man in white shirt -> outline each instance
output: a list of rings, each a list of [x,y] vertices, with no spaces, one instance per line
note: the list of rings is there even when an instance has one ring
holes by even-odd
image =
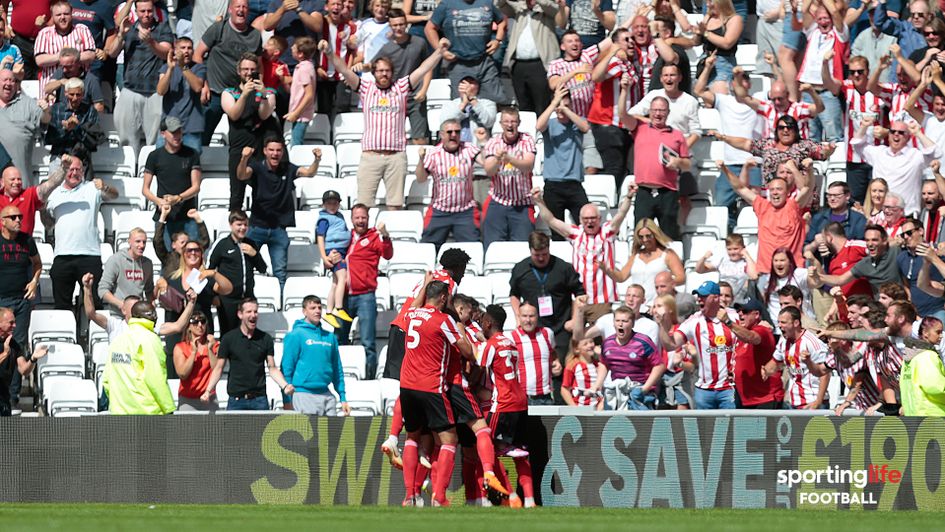
[[[700,137],[701,126],[698,115],[699,104],[695,97],[682,91],[679,86],[680,76],[679,66],[672,64],[665,64],[660,72],[660,79],[664,88],[647,92],[643,99],[629,110],[629,115],[643,116],[648,115],[651,101],[660,95],[669,101],[669,114],[666,120],[667,125],[682,132],[690,148],[697,142]]]
[[[942,151],[922,130],[921,126],[917,123],[892,122],[889,131],[889,146],[866,145],[866,130],[874,125],[875,118],[871,116],[861,118],[861,124],[851,143],[855,152],[861,156],[865,162],[873,166],[873,178],[881,177],[886,180],[891,191],[896,191],[905,201],[904,214],[909,215],[919,214],[923,171],[930,166],[932,161],[942,157]],[[911,143],[912,137],[918,138],[920,144],[920,148],[912,148]]]
[[[723,81],[717,81],[708,86],[708,81],[717,57],[711,54],[706,59],[704,68],[693,89],[693,94],[701,98],[706,108],[715,108],[720,114],[720,134],[747,138],[758,138],[761,133],[761,120],[754,109],[740,102],[731,94],[729,84]],[[732,189],[724,175],[720,175],[716,182],[713,199],[715,205],[729,207],[729,229],[734,228],[738,211],[737,206],[738,196]],[[751,156],[749,152],[737,149],[723,142],[723,159],[728,167],[733,169],[736,175],[740,175],[744,164]],[[749,174],[751,186],[762,186],[761,168],[754,166]],[[732,83],[742,83],[746,91],[750,89],[750,81],[746,78],[733,78]]]
[[[640,309],[645,300],[645,289],[636,283],[626,289],[624,304],[633,311],[634,332],[645,335],[658,345],[659,340],[659,328],[656,322],[641,313]],[[593,325],[585,331],[585,338],[594,338],[598,336],[607,338],[615,334],[614,317],[613,313],[609,313],[597,319]]]
[[[798,83],[811,85],[820,95],[823,100],[824,110],[816,118],[811,120],[811,139],[839,142],[843,139],[843,126],[841,106],[838,98],[823,87],[822,66],[825,61],[830,62],[830,71],[835,79],[843,79],[843,65],[844,49],[849,40],[849,31],[844,21],[844,13],[834,5],[836,11],[830,12],[825,6],[819,6],[812,17],[805,13],[804,20],[806,26],[807,48],[798,76]],[[812,102],[809,95],[805,95],[803,101]],[[832,52],[832,56],[828,57],[828,51]]]

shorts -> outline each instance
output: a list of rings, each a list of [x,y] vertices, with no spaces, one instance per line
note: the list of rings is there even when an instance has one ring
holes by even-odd
[[[453,384],[448,392],[449,400],[452,406],[452,413],[457,425],[463,424],[483,418],[482,412],[479,406],[478,401],[470,389],[461,385]]]
[[[588,168],[603,169],[603,161],[597,149],[593,134],[590,130],[583,135],[583,162],[584,168]]]
[[[784,20],[782,45],[787,48],[793,51],[800,51],[806,39],[803,31],[792,30],[791,17],[790,13],[786,13]]]
[[[400,393],[401,408],[404,418],[404,426],[408,433],[414,432],[427,428],[435,432],[442,432],[451,428],[455,423],[452,410],[447,392],[438,393],[432,392],[426,392],[401,388]]]
[[[460,447],[475,447],[477,443],[476,437],[471,428],[466,423],[460,423],[456,425],[456,429],[458,440]]]
[[[347,270],[347,265],[345,260],[348,248],[331,248],[333,249],[326,248],[326,255],[330,255],[332,251],[336,251],[342,256],[342,260],[330,268],[331,272],[336,272],[340,270]]]
[[[489,412],[487,418],[487,422],[492,432],[492,436],[495,441],[521,448],[525,446],[525,438],[528,428],[528,412],[527,411],[507,412]]]
[[[689,386],[689,375],[684,371],[673,372],[666,371],[661,378],[662,384],[659,394],[659,403],[670,406],[683,405],[689,405],[691,401],[689,395],[686,390]]]

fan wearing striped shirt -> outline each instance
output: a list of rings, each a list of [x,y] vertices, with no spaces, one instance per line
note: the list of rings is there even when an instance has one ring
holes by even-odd
[[[803,328],[801,324],[801,312],[796,306],[782,308],[778,316],[778,324],[782,334],[771,360],[761,368],[762,379],[766,380],[783,366],[788,374],[788,386],[785,399],[785,406],[794,409],[814,410],[825,407],[827,400],[827,388],[830,378],[830,372],[825,365],[827,346],[812,332]]]

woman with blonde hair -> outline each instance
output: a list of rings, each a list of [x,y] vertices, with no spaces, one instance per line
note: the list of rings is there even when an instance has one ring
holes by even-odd
[[[217,295],[224,296],[230,294],[234,288],[231,281],[215,270],[204,268],[204,249],[197,241],[190,241],[182,248],[182,255],[179,267],[167,277],[160,279],[157,285],[159,293],[164,294],[170,293],[171,297],[162,296],[161,300],[166,309],[165,320],[174,321],[179,317],[180,309],[176,307],[176,301],[191,290],[196,291],[196,309],[208,317],[212,315],[213,298]],[[180,339],[180,334],[166,336],[166,348],[169,358]],[[208,319],[206,331],[212,334],[214,330],[212,321]],[[194,270],[199,273],[192,287],[190,277]],[[168,367],[174,367],[172,362]]]
[[[219,344],[212,335],[208,333],[208,318],[202,311],[196,310],[191,317],[188,328],[184,333],[181,341],[174,348],[173,354],[174,366],[180,380],[178,410],[215,411],[218,407],[215,394],[211,393],[211,398],[209,402],[203,402],[200,398],[207,389],[212,371],[217,361],[217,353]]]
[[[564,368],[560,393],[563,401],[570,406],[593,406],[597,410],[603,410],[604,406],[603,398],[600,392],[600,386],[609,370],[600,361],[596,353],[594,340],[590,338],[577,339],[572,339]]]
[[[886,196],[889,191],[888,183],[882,178],[874,178],[868,183],[867,192],[862,209],[862,214],[866,216],[869,224],[885,225],[885,215],[883,211]]]
[[[744,18],[736,13],[732,0],[706,0],[706,17],[693,28],[693,45],[703,45],[703,54],[700,60],[700,66],[704,66],[705,59],[714,54],[716,58],[714,72],[710,75],[709,82],[720,81],[729,82],[733,77],[733,70],[736,65],[736,58],[737,44],[744,28]]]
[[[604,264],[600,264],[601,269],[616,282],[621,283],[629,278],[633,284],[640,284],[644,289],[647,300],[656,295],[655,278],[660,272],[668,271],[672,274],[674,282],[678,286],[684,285],[686,280],[683,263],[679,256],[669,247],[672,241],[666,234],[662,232],[653,219],[645,218],[637,222],[634,230],[631,255],[627,263],[618,271],[612,270]]]

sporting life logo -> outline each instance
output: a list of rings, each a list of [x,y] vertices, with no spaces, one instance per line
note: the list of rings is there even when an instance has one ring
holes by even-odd
[[[839,465],[831,468],[812,470],[779,470],[777,474],[777,482],[791,488],[798,484],[812,488],[855,488],[862,491],[868,484],[883,484],[887,483],[898,484],[902,481],[903,475],[902,471],[890,468],[888,464],[878,465],[870,464],[866,470],[856,470],[840,469]],[[876,493],[840,491],[802,491],[798,490],[797,505],[834,505],[838,504],[863,505],[877,505]]]

